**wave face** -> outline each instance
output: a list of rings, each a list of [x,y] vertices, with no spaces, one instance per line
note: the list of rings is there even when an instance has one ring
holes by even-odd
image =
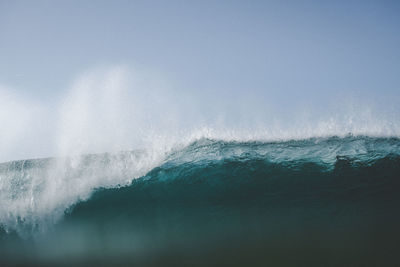
[[[373,265],[378,262],[384,265],[397,265],[396,248],[400,238],[399,222],[400,184],[400,140],[396,138],[378,138],[349,136],[275,142],[245,142],[202,139],[160,154],[142,151],[89,155],[76,157],[27,160],[0,164],[0,261],[5,264],[58,265],[67,264],[64,259],[69,259],[68,264],[136,264],[140,266],[208,265],[319,265],[327,263],[334,265]]]

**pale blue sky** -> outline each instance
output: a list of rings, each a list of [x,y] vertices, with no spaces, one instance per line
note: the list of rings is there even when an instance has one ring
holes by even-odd
[[[132,64],[159,71],[169,77],[187,90],[238,91],[248,90],[262,96],[266,94],[273,97],[290,92],[296,98],[309,97],[316,94],[322,96],[350,91],[371,94],[399,94],[400,76],[400,6],[398,1],[7,1],[1,0],[0,8],[0,81],[21,90],[30,90],[43,97],[54,94],[66,87],[73,77],[88,68],[99,65],[116,64]]]
[[[22,1],[0,0],[0,85],[14,91],[18,95],[55,110],[75,79],[83,72],[101,66],[118,65],[129,66],[152,73],[157,73],[153,79],[165,79],[175,94],[195,95],[199,102],[213,106],[221,104],[222,109],[241,104],[241,111],[256,107],[261,113],[264,106],[275,106],[275,110],[287,110],[285,119],[305,106],[314,106],[313,110],[322,110],[333,103],[345,102],[349,99],[358,99],[362,103],[369,103],[392,114],[400,114],[400,1],[190,1]],[[203,112],[212,114],[212,109],[204,108]]]

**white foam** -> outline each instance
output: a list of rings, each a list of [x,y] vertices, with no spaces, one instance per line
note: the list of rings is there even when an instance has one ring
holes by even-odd
[[[78,156],[64,158],[48,159],[6,163],[0,167],[0,223],[8,230],[17,230],[22,236],[42,232],[59,220],[67,209],[79,201],[86,200],[96,188],[107,188],[127,185],[134,179],[144,175],[149,171],[161,163],[163,159],[162,154],[150,151],[134,152],[111,154]]]

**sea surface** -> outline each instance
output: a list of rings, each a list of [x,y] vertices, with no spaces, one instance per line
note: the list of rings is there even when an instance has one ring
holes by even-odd
[[[329,137],[282,141],[226,141],[201,138],[187,145],[177,146],[163,154],[142,150],[7,162],[0,164],[0,266],[7,266],[400,266],[400,139],[349,135],[344,137]]]

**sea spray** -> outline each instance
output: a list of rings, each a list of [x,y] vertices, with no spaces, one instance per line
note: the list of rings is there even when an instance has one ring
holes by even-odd
[[[122,152],[115,154],[109,153],[93,155],[82,155],[60,158],[37,159],[9,162],[0,164],[0,224],[7,230],[17,231],[22,236],[28,236],[46,231],[62,217],[65,211],[79,201],[83,201],[89,198],[94,189],[126,186],[134,179],[142,176],[162,162],[162,155],[156,155],[149,151],[136,151],[134,152]]]
[[[3,86],[0,90],[0,102],[1,106],[0,123],[3,127],[0,136],[0,162],[41,157],[61,157],[91,153],[103,153],[142,149],[155,149],[166,150],[180,143],[187,144],[193,137],[243,141],[259,140],[266,141],[313,138],[314,137],[345,136],[349,134],[379,137],[400,137],[399,109],[390,105],[378,106],[363,98],[345,97],[346,101],[342,99],[326,99],[324,103],[317,103],[302,108],[301,105],[276,107],[274,99],[267,99],[260,101],[238,95],[229,95],[215,99],[215,95],[192,91],[188,91],[173,85],[160,75],[149,71],[123,66],[90,69],[77,77],[52,104],[46,103],[34,97],[21,94],[15,94],[13,88]]]

